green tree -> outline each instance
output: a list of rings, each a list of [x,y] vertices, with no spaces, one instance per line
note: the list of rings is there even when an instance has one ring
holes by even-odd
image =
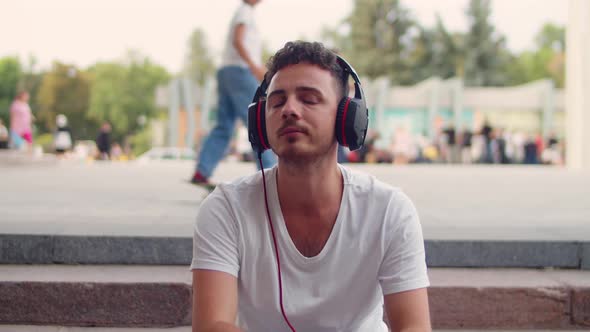
[[[519,54],[511,66],[511,84],[521,84],[540,79],[548,78],[552,79],[557,87],[563,87],[565,78],[565,28],[548,23],[540,29],[535,38],[536,45],[534,50],[526,51]]]
[[[481,86],[504,85],[508,82],[508,77],[506,74],[506,69],[510,62],[510,54],[507,49],[505,43],[505,38],[497,33],[490,21],[491,10],[490,5],[490,0],[471,0],[466,12],[469,23],[469,32],[466,37],[465,44],[465,53],[464,74],[465,84],[469,86]]]
[[[213,75],[215,67],[207,45],[205,33],[201,29],[197,28],[192,33],[188,42],[188,52],[186,58],[184,70],[185,74],[192,80],[197,83],[202,85],[205,81],[207,77]]]
[[[155,90],[158,85],[164,84],[169,80],[170,74],[162,67],[153,63],[147,58],[135,53],[130,53],[124,63],[99,63],[90,68],[92,80],[92,87],[90,97],[90,105],[87,117],[98,123],[105,121],[110,122],[113,129],[113,135],[115,139],[120,140],[137,132],[141,126],[139,119],[143,118],[148,119],[154,117],[158,112],[155,102]]]
[[[413,29],[416,25],[408,10],[402,6],[398,0],[356,0],[353,11],[347,21],[350,25],[350,47],[343,47],[342,52],[350,58],[359,72],[372,78],[385,75],[389,76],[394,83],[408,84],[413,82],[411,67],[408,50],[411,46]]]
[[[17,92],[17,86],[22,76],[22,68],[19,59],[16,57],[5,57],[0,60],[0,117],[8,127],[10,105]]]
[[[51,70],[45,73],[42,78],[38,93],[35,99],[39,107],[37,114],[37,120],[46,130],[51,130],[55,128],[55,119],[58,114],[64,114],[68,119],[68,123],[72,130],[72,135],[76,138],[87,138],[94,126],[87,121],[86,113],[88,109],[90,85],[88,74],[72,65],[69,65],[58,62],[54,62]]]
[[[535,38],[537,48],[541,49],[546,48],[553,49],[556,53],[565,52],[565,46],[566,48],[565,39],[565,27],[556,25],[551,23],[546,23],[537,34]]]

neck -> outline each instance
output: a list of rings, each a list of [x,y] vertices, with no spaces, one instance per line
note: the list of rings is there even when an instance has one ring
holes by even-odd
[[[304,165],[294,164],[279,160],[277,174],[277,186],[280,203],[284,212],[292,210],[303,211],[307,211],[311,214],[320,213],[328,208],[339,207],[342,195],[343,187],[343,181],[341,172],[336,162],[336,157],[334,154],[333,158],[324,158],[315,162]]]

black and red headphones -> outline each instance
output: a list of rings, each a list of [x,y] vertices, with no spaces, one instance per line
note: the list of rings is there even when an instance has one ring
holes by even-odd
[[[350,74],[354,80],[355,92],[354,98],[344,96],[338,104],[335,128],[336,137],[339,144],[343,146],[348,147],[351,151],[359,149],[363,144],[365,139],[368,125],[368,110],[366,105],[365,98],[358,75],[349,63],[340,56],[336,55],[338,63],[346,74]],[[266,81],[266,75],[261,84],[257,89],[252,102],[248,107],[248,124],[249,140],[254,151],[260,154],[265,150],[270,148],[266,130],[265,115],[265,108],[266,102],[265,97],[269,82]]]

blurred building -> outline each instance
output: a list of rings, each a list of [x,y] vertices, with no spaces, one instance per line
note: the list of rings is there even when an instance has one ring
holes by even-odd
[[[423,135],[433,140],[443,128],[452,127],[459,131],[465,129],[475,132],[480,131],[485,121],[494,127],[513,132],[521,132],[533,135],[538,134],[547,137],[554,132],[559,138],[565,136],[565,107],[564,90],[555,89],[551,80],[540,80],[519,86],[507,87],[465,87],[460,79],[443,80],[433,77],[414,86],[390,86],[386,79],[371,81],[365,80],[364,87],[369,105],[370,115],[370,128],[380,133],[380,145],[388,144],[397,128],[403,128],[415,135]]]

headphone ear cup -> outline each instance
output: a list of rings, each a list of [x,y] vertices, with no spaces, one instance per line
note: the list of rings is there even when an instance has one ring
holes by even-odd
[[[270,148],[268,141],[266,130],[265,115],[265,100],[252,103],[248,106],[248,136],[253,150],[258,153],[261,153],[265,150]]]
[[[345,97],[340,100],[338,106],[336,115],[335,128],[335,133],[338,143],[343,146],[348,146],[345,133],[346,129],[346,124],[347,108],[350,101],[350,97]]]
[[[336,119],[336,126],[335,130],[337,141],[342,145],[347,147],[352,151],[359,149],[364,143],[365,138],[368,125],[368,112],[362,100],[346,97],[341,100],[338,107]]]

